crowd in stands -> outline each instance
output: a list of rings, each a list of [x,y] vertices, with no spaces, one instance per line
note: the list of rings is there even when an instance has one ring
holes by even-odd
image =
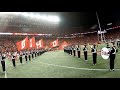
[[[96,33],[92,33],[90,34],[86,34],[81,37],[69,38],[60,38],[58,39],[59,43],[59,46],[62,45],[62,44],[65,40],[68,45],[75,44],[79,44],[84,45],[86,42],[87,44],[90,43],[88,44],[98,43],[98,35]],[[3,51],[15,51],[17,50],[16,43],[17,42],[22,40],[23,38],[24,40],[25,35],[24,37],[20,36],[22,37],[18,36],[20,37],[14,36],[0,36],[0,50]],[[118,30],[114,31],[116,30],[112,30],[108,32],[105,34],[105,37],[107,41],[111,40],[112,41],[118,39],[120,39],[120,32]],[[45,47],[49,47],[51,42],[57,39],[55,38],[43,38],[43,40]],[[42,38],[36,37],[36,41],[40,40]]]
[[[106,40],[111,41],[115,41],[116,39],[120,39],[120,30],[112,30],[110,31],[109,31],[105,34]]]

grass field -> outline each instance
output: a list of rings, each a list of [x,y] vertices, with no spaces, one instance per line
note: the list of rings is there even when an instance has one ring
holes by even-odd
[[[63,50],[57,50],[59,51],[55,51],[47,52],[38,57],[37,57],[30,61],[26,62],[23,59],[23,64],[20,64],[18,60],[18,62],[16,62],[17,67],[15,69],[12,65],[12,62],[8,60],[7,59],[6,66],[7,64],[6,71],[7,69],[6,77],[9,78],[120,78],[120,52],[117,53],[115,63],[115,70],[114,72],[110,72],[109,69],[109,60],[103,60],[101,56],[98,53],[97,60],[97,65],[93,66],[92,62],[92,58],[90,54],[88,57],[88,62],[86,62],[85,63],[84,58],[82,54],[80,59],[76,58],[78,57],[71,56],[66,53],[63,52]],[[1,65],[0,66],[0,78],[5,78],[5,74],[1,72],[3,71],[2,70]],[[101,45],[97,48],[99,49],[105,45]]]

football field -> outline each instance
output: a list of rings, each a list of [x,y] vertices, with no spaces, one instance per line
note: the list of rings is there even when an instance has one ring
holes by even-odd
[[[115,71],[110,72],[109,69],[109,59],[107,60],[103,60],[99,53],[97,57],[97,65],[93,65],[92,62],[92,56],[90,55],[88,55],[88,61],[86,62],[84,61],[84,57],[82,53],[81,57],[79,60],[77,57],[71,56],[66,53],[62,50],[56,50],[58,51],[54,51],[46,52],[40,56],[35,57],[35,58],[30,61],[26,62],[24,58],[23,60],[23,64],[20,64],[19,59],[16,63],[16,67],[15,69],[12,65],[12,62],[8,60],[6,60],[6,73],[4,73],[3,74],[2,69],[0,64],[0,78],[120,78],[120,53],[118,50],[117,56],[116,54],[115,65]]]

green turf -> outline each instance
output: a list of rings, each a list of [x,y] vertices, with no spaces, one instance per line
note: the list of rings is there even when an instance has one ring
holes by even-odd
[[[82,55],[80,59],[76,58],[78,57],[71,56],[66,53],[65,54],[62,50],[58,51],[47,52],[40,56],[35,58],[31,61],[28,61],[26,64],[25,59],[22,66],[19,62],[15,63],[17,64],[17,68],[15,68],[12,66],[12,62],[7,60],[6,64],[7,66],[7,77],[10,78],[120,78],[120,70],[117,70],[113,72],[110,72],[108,71],[109,69],[109,60],[103,60],[101,56],[99,54],[97,60],[97,65],[95,66],[92,65],[92,58],[90,54],[88,57],[88,62],[86,63],[83,56]],[[108,70],[105,71],[95,70],[97,71],[87,70],[83,70],[71,68],[62,67],[58,66],[52,66],[47,64],[58,65],[72,67],[81,68],[98,69],[108,69]],[[115,69],[120,69],[120,59],[119,61],[120,56],[120,52],[118,52],[116,56],[115,65]],[[2,74],[1,64],[0,67],[0,78],[4,78],[5,76],[3,72]],[[103,45],[102,45],[97,48],[99,48],[103,47]]]

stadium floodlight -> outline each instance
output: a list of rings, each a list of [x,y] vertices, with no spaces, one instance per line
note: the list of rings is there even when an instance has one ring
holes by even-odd
[[[22,13],[22,15],[26,17],[31,16],[27,13],[26,12]]]
[[[48,19],[46,20],[53,22],[59,22],[60,20],[58,16],[48,16]]]
[[[51,22],[59,22],[60,20],[58,16],[45,15],[37,15],[39,14],[35,15],[36,18],[44,20]]]
[[[17,12],[17,14],[21,14],[21,12]]]
[[[8,14],[16,15],[20,14],[20,12],[0,12],[0,15],[10,15]]]
[[[11,13],[9,12],[0,12],[0,15],[9,14]]]
[[[48,19],[48,21],[52,22],[56,22],[56,20],[55,16],[50,16]]]
[[[41,19],[41,15],[37,14],[36,14],[35,18],[40,19]]]
[[[12,12],[9,14],[18,15],[21,13],[19,12]]]
[[[30,18],[35,18],[37,16],[35,14],[31,13],[29,14]]]
[[[54,16],[53,22],[54,21],[55,22],[59,22],[60,20],[58,16]]]
[[[0,12],[0,15],[12,15],[10,14],[15,15],[20,15],[26,17],[34,18],[44,20],[50,22],[56,23],[60,21],[60,18],[57,16],[47,15],[43,14],[43,15],[31,13],[25,12]]]
[[[50,21],[54,20],[54,17],[52,16],[48,16],[48,19],[46,20]]]
[[[47,17],[47,15],[42,15],[41,18],[43,20],[47,20],[48,15]]]
[[[0,35],[12,35],[12,33],[0,33]]]

